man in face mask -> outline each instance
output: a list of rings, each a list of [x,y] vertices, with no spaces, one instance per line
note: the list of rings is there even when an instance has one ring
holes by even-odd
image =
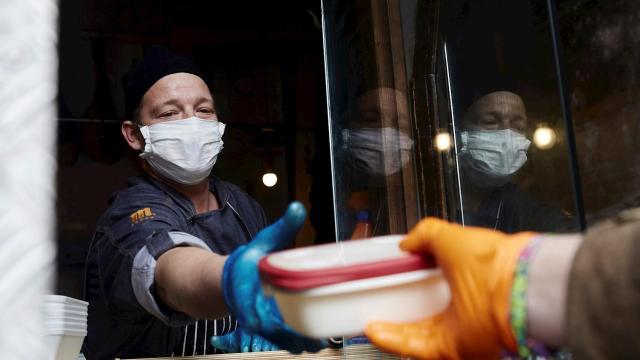
[[[385,188],[385,177],[397,175],[410,160],[413,152],[413,141],[409,135],[400,129],[409,126],[409,110],[406,96],[399,90],[386,87],[380,87],[365,92],[354,102],[353,109],[349,115],[348,128],[342,130],[342,149],[346,164],[346,171],[351,192],[347,201],[347,206],[362,218],[366,217],[372,225],[372,232],[366,235],[371,236],[386,233],[385,222],[387,215],[385,204],[388,194]]]
[[[223,146],[224,124],[219,121],[213,96],[195,65],[162,48],[152,48],[129,76],[125,86],[125,102],[128,119],[121,126],[122,135],[131,149],[139,154],[145,174],[130,180],[128,188],[113,196],[109,207],[98,221],[87,259],[86,297],[89,302],[88,332],[83,351],[88,359],[208,354],[217,351],[210,342],[212,335],[215,347],[228,351],[262,351],[284,348],[292,351],[317,350],[324,344],[297,336],[283,324],[274,303],[262,294],[257,271],[257,261],[268,252],[287,245],[304,220],[305,209],[295,202],[279,222],[267,228],[266,216],[261,206],[237,187],[209,175]]]
[[[460,134],[459,155],[465,224],[492,228],[508,232],[527,230],[544,231],[570,231],[576,228],[575,220],[559,209],[540,203],[518,188],[511,180],[527,161],[527,152],[531,143],[525,135],[528,124],[526,109],[522,98],[516,94],[508,91],[494,91],[480,97],[473,102],[463,117],[462,130]]]
[[[347,156],[348,164],[356,174],[364,179],[378,179],[397,173],[409,161],[414,141],[406,134],[398,128],[400,124],[407,124],[409,116],[407,100],[403,93],[395,89],[385,87],[367,91],[358,98],[356,111],[351,115],[350,128],[342,130],[343,146]]]

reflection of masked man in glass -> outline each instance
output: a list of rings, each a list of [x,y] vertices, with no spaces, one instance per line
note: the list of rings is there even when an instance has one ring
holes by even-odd
[[[408,107],[406,97],[399,91],[395,89],[382,87],[365,92],[357,99],[357,105],[349,116],[349,128],[342,131],[342,143],[348,170],[349,186],[351,190],[348,201],[348,207],[357,213],[355,221],[366,221],[372,225],[371,232],[365,236],[372,236],[386,233],[384,226],[386,215],[384,207],[385,197],[390,195],[384,191],[385,178],[398,173],[410,159],[412,153],[413,141],[406,133],[399,129],[400,124],[407,124],[408,118]]]
[[[531,143],[526,137],[527,117],[525,106],[519,95],[505,91],[496,91],[485,95],[474,101],[464,116],[458,154],[461,173],[465,223],[469,225],[488,227],[509,232],[525,230],[546,231],[559,231],[575,229],[575,222],[570,216],[559,209],[540,203],[510,181],[527,161],[527,152]]]

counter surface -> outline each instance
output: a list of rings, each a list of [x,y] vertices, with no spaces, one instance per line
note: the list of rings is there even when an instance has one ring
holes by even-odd
[[[371,345],[367,344],[360,344],[358,345],[352,345],[345,348],[335,349],[328,348],[316,353],[304,353],[299,355],[295,355],[285,351],[258,352],[219,354],[200,356],[179,357],[165,358],[167,357],[157,358],[144,358],[135,360],[146,360],[169,359],[177,360],[181,359],[186,360],[213,360],[224,359],[228,360],[260,359],[324,359],[347,360],[352,357],[355,359],[366,359],[389,360],[401,359],[400,357],[382,352]]]

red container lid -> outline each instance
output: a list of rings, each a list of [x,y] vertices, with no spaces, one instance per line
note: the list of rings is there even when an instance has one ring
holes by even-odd
[[[398,248],[398,243],[405,235],[392,235],[354,241],[345,241],[338,243],[307,247],[283,251],[270,254],[262,259],[259,264],[259,269],[263,280],[278,288],[294,291],[301,291],[323,286],[345,282],[425,269],[434,267],[433,263],[421,256],[404,252]]]

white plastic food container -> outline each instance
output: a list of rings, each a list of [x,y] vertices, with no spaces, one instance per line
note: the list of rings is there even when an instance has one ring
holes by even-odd
[[[77,360],[78,358],[83,341],[86,334],[86,330],[64,329],[59,329],[57,330],[51,329],[48,331],[47,338],[48,346],[53,352],[51,359],[60,360]]]
[[[77,360],[82,344],[83,340],[87,333],[87,323],[88,303],[84,301],[60,295],[47,295],[44,300],[44,306],[45,324],[48,344],[51,352],[48,359],[63,360]]]
[[[46,295],[46,302],[49,304],[53,304],[55,303],[73,307],[77,307],[86,309],[88,306],[88,302],[66,296],[60,295]]]
[[[301,248],[274,253],[262,259],[259,266],[265,288],[272,291],[285,322],[299,333],[316,338],[326,338],[334,336],[349,336],[361,334],[368,323],[374,321],[408,322],[416,321],[444,310],[450,301],[449,288],[440,271],[421,256],[402,252],[398,247],[398,243],[405,235],[392,235],[381,237]]]

